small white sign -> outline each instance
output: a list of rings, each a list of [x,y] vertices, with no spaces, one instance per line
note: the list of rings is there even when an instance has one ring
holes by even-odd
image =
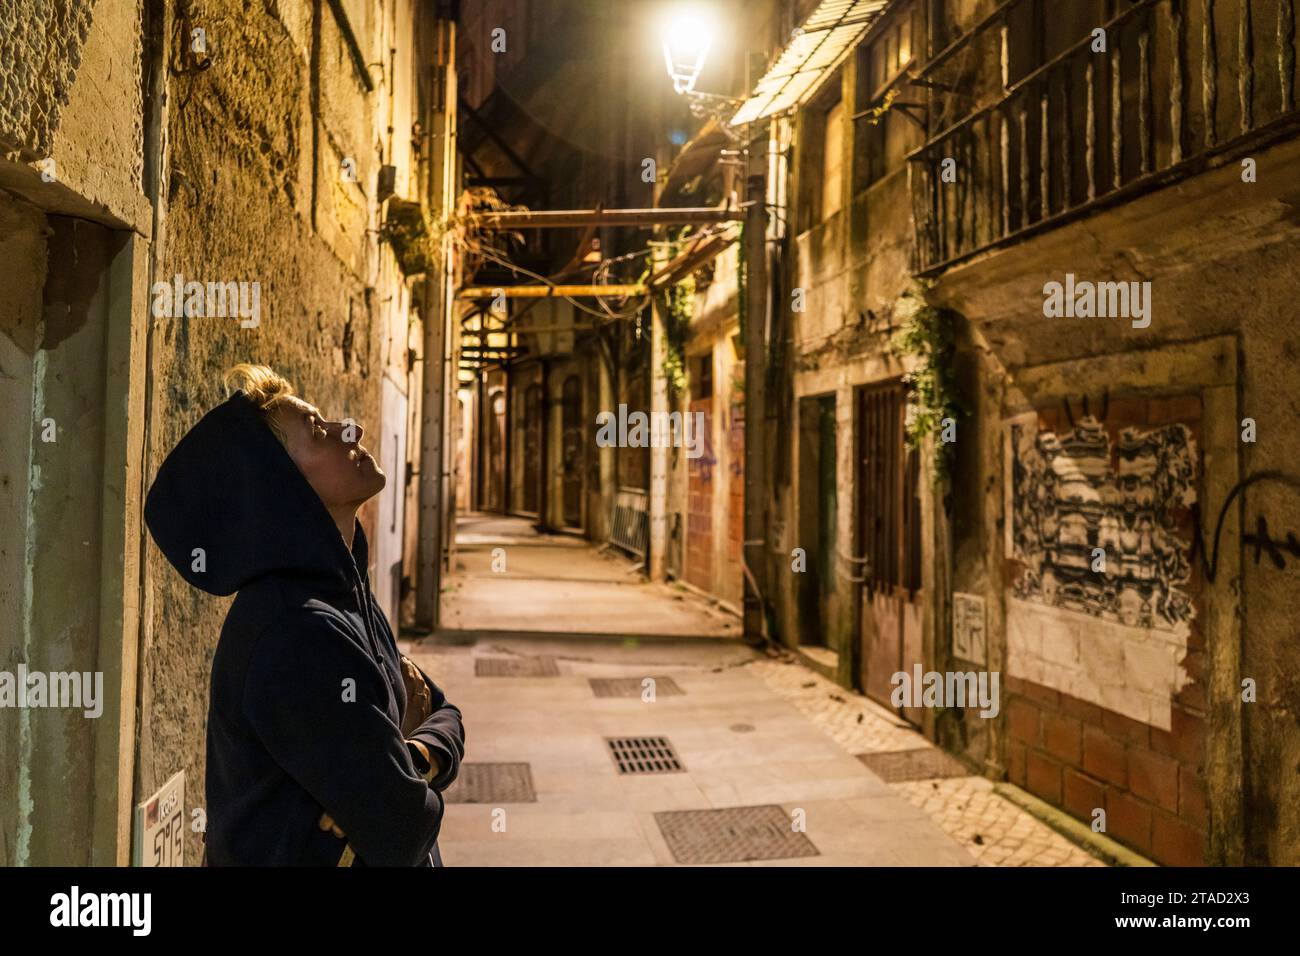
[[[954,593],[953,616],[953,653],[956,658],[983,666],[986,662],[985,611],[984,598],[975,595],[958,593]]]
[[[185,827],[184,794],[185,772],[181,769],[151,798],[136,806],[134,822],[134,865],[144,867],[184,866],[184,837]]]

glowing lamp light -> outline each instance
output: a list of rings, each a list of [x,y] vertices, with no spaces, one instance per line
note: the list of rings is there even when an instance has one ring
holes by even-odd
[[[671,22],[665,33],[663,46],[666,68],[673,82],[675,93],[684,94],[692,91],[703,67],[705,59],[711,44],[711,35],[707,25],[697,16],[681,16]]]

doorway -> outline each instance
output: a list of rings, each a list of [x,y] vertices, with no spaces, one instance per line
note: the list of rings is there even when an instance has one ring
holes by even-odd
[[[906,387],[897,381],[860,390],[858,398],[858,550],[867,562],[861,590],[859,629],[861,644],[859,679],[864,694],[891,708],[892,676],[901,671],[910,673],[922,657],[921,544],[919,484],[919,456],[905,444]],[[921,724],[920,707],[899,708],[900,715],[912,724]]]
[[[570,375],[565,379],[562,388],[562,522],[565,527],[580,530],[583,526],[582,504],[583,497],[585,433],[582,412],[582,390],[581,379],[576,375]]]
[[[799,539],[805,551],[806,570],[800,577],[799,597],[800,615],[803,625],[799,630],[799,642],[805,645],[828,647],[836,610],[835,573],[838,500],[836,479],[837,461],[836,402],[834,395],[800,399]]]
[[[522,512],[531,517],[539,516],[542,491],[542,461],[541,452],[543,437],[543,390],[540,384],[535,383],[527,387],[524,394],[523,438],[521,452],[523,460]]]

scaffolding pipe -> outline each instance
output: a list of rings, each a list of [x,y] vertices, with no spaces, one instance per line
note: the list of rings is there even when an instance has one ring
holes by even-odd
[[[532,211],[528,210],[485,213],[475,219],[474,227],[489,230],[536,229],[549,228],[574,228],[588,226],[645,226],[709,224],[744,220],[744,209],[720,209],[708,207],[685,207],[678,208]]]
[[[646,285],[636,284],[582,285],[511,285],[491,287],[481,286],[471,286],[463,288],[458,294],[459,299],[510,298],[591,297],[628,297],[645,295],[648,291]]]

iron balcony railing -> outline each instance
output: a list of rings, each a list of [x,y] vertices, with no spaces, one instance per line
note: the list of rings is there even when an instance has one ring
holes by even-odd
[[[939,133],[908,158],[919,274],[934,274],[974,254],[1053,227],[1099,206],[1191,174],[1208,160],[1254,141],[1295,134],[1296,4],[1291,0],[1140,0],[1105,24],[1106,52],[1097,52],[1091,34],[1006,88],[997,99]]]

